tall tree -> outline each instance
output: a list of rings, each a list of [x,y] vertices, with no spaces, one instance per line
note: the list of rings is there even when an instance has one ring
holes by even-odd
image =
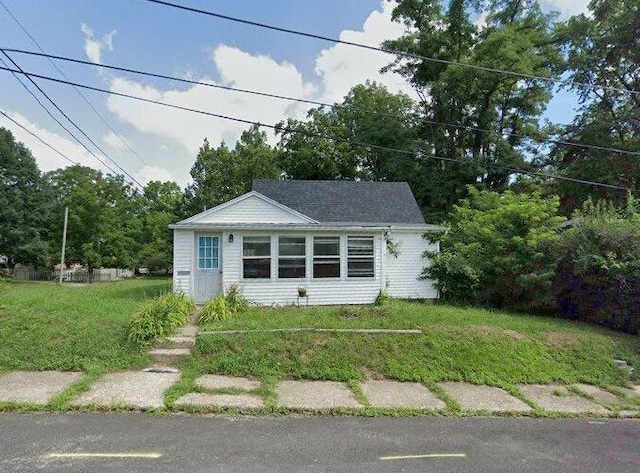
[[[561,136],[563,140],[585,143],[591,145],[640,152],[640,40],[640,13],[637,2],[632,0],[593,0],[589,5],[590,14],[574,16],[565,23],[558,25],[557,34],[563,41],[567,57],[566,69],[573,84],[569,87],[578,94],[581,107],[574,121],[562,130]],[[592,180],[627,188],[635,191],[640,190],[640,156],[609,151],[558,145],[549,164],[566,176]],[[563,211],[569,213],[590,197],[596,199],[612,199],[619,202],[626,199],[626,191],[574,184],[562,183],[555,189],[561,194]]]
[[[279,124],[279,159],[286,176],[295,179],[336,179],[405,180],[414,174],[415,158],[412,154],[416,147],[414,102],[407,95],[390,93],[384,86],[368,82],[352,88],[342,101],[329,108],[315,108],[310,110],[306,121],[290,120]]]
[[[41,266],[47,264],[49,257],[49,247],[43,232],[44,223],[50,211],[48,186],[42,177],[32,153],[22,144],[17,142],[9,130],[0,127],[0,255],[9,256],[14,262],[29,265]]]
[[[513,172],[508,168],[529,166],[525,159],[524,147],[529,143],[525,137],[537,131],[539,118],[551,96],[551,83],[544,80],[464,67],[458,63],[490,69],[510,70],[531,76],[556,77],[560,55],[552,34],[553,15],[543,14],[536,0],[493,0],[486,4],[473,0],[452,0],[448,3],[428,0],[397,0],[392,19],[405,25],[407,33],[396,40],[383,43],[388,49],[435,59],[409,58],[400,54],[385,70],[397,72],[409,80],[421,97],[422,118],[423,158],[420,168],[421,190],[415,190],[428,214],[441,217],[465,192],[468,184],[494,190],[503,190],[508,186]],[[471,21],[470,12],[486,16],[486,25],[478,26]]]
[[[172,231],[167,227],[185,216],[184,211],[185,197],[178,185],[173,182],[152,181],[145,186],[142,197],[141,216],[142,225],[141,246],[137,259],[139,266],[148,268],[151,272],[166,271],[171,267],[173,258],[172,249]]]
[[[234,149],[230,149],[223,141],[217,148],[212,148],[206,138],[197,156],[191,171],[193,182],[187,189],[187,207],[190,213],[196,213],[215,206],[238,196],[250,190],[254,179],[275,179],[280,177],[280,172],[276,162],[276,151],[268,144],[266,133],[260,130],[259,125],[253,125],[250,129],[243,132]]]
[[[58,223],[65,206],[69,207],[69,219],[67,237],[67,261],[88,265],[90,270],[101,267],[132,268],[134,264],[142,227],[139,217],[140,204],[136,190],[124,182],[122,176],[104,176],[101,172],[91,168],[76,165],[49,173],[47,176],[58,197],[55,208]],[[61,236],[61,229],[57,223],[52,226],[52,235],[57,241]]]

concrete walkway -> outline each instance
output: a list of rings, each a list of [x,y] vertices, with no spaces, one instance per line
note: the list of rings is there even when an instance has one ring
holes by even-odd
[[[406,383],[388,380],[370,380],[350,386],[346,383],[326,381],[286,380],[266,389],[259,380],[218,375],[204,375],[195,381],[194,391],[181,397],[170,407],[178,410],[215,411],[229,408],[249,411],[266,407],[300,412],[347,410],[354,413],[365,408],[410,410],[435,413],[456,411],[464,415],[519,415],[536,414],[585,415],[603,417],[640,417],[640,386],[610,392],[593,385],[519,385],[512,393],[496,387],[476,385],[460,382],[442,382],[436,384],[433,391],[420,383]],[[166,407],[164,395],[168,389],[180,380],[180,373],[173,369],[159,369],[108,373],[99,379],[87,390],[71,399],[67,406],[104,409],[124,407],[139,410]],[[84,377],[84,373],[50,371],[40,372],[16,372],[0,374],[0,405],[13,406],[46,405]]]

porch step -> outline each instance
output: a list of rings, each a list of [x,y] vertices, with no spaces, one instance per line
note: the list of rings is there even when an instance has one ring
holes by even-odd
[[[155,343],[154,347],[158,349],[174,349],[183,348],[188,349],[192,348],[195,344],[195,337],[176,336],[172,336],[159,341]]]
[[[190,349],[186,348],[155,348],[151,350],[150,349],[149,353],[156,364],[170,365],[175,362],[181,359],[190,355]]]
[[[195,325],[187,325],[179,329],[178,334],[177,332],[176,337],[195,338],[197,335],[198,331],[198,327]]]

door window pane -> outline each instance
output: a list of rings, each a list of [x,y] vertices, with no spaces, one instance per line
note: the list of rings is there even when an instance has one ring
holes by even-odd
[[[219,237],[201,236],[198,239],[198,269],[217,269],[219,266],[219,259],[218,255],[219,245]]]

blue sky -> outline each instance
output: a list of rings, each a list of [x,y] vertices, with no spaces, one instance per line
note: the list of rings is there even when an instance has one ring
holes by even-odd
[[[139,0],[1,0],[48,53],[233,86],[329,102],[340,101],[351,87],[368,79],[382,82],[394,91],[412,92],[401,77],[392,74],[380,75],[377,71],[390,59],[382,54],[264,30],[156,5]],[[82,91],[104,118],[139,156],[134,155],[91,110],[73,88],[46,82],[38,82],[53,100],[113,159],[143,184],[150,179],[173,180],[184,186],[188,181],[190,169],[205,135],[214,146],[223,140],[232,145],[246,126],[92,92]],[[381,0],[178,0],[183,4],[224,14],[374,45],[401,33],[401,27],[390,21],[391,5]],[[307,106],[118,73],[106,72],[95,67],[56,63],[72,80],[94,86],[265,123],[275,123],[287,117],[303,118]],[[0,109],[76,161],[103,170],[99,162],[71,139],[37,104],[8,72],[0,71]],[[0,116],[0,125],[8,128],[32,150],[42,170],[47,171],[68,165],[65,161],[15,125]],[[3,47],[36,50],[31,41],[0,4],[0,43]],[[571,94],[563,93],[550,105],[547,115],[553,122],[567,122],[574,116],[575,100]],[[59,78],[58,72],[45,60],[13,54],[12,58],[25,70]],[[587,0],[550,0],[547,6],[559,9],[564,16],[584,11]]]

